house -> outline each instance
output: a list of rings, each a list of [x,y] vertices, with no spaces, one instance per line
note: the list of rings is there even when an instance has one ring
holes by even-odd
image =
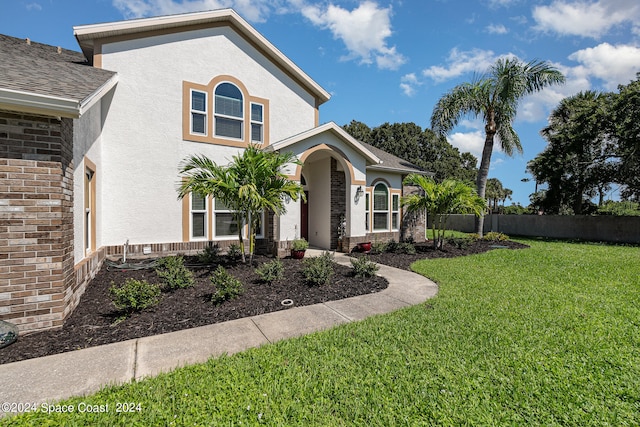
[[[224,247],[236,240],[238,225],[225,205],[195,196],[177,199],[178,167],[187,156],[199,153],[224,164],[249,144],[257,144],[265,150],[291,151],[303,165],[289,165],[286,173],[304,186],[307,202],[288,202],[285,215],[262,214],[259,239],[261,249],[283,255],[292,240],[305,236],[313,247],[336,249],[339,229],[344,222],[343,250],[351,250],[358,242],[424,238],[424,228],[404,218],[400,206],[403,176],[420,170],[395,156],[358,141],[333,122],[320,124],[319,107],[330,99],[330,94],[231,9],[73,27],[82,53],[0,35],[0,273],[0,319],[16,323],[22,332],[59,327],[76,305],[89,281],[107,256],[156,256],[200,251],[212,242]]]

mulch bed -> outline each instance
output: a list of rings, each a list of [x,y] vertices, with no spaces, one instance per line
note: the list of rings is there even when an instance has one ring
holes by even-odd
[[[153,283],[161,283],[154,270],[122,270],[105,265],[88,286],[77,307],[61,329],[41,332],[19,337],[16,342],[0,350],[0,364],[17,361],[190,328],[302,306],[377,292],[387,288],[387,280],[380,277],[361,279],[353,278],[350,267],[335,265],[335,273],[330,284],[321,286],[310,286],[302,281],[302,261],[287,258],[282,260],[285,268],[284,279],[269,285],[260,282],[254,268],[238,262],[224,264],[225,268],[244,284],[244,293],[236,299],[215,306],[210,300],[214,289],[209,279],[216,265],[191,267],[196,279],[195,287],[163,293],[160,303],[153,308],[131,315],[121,322],[115,322],[122,314],[113,306],[109,293],[110,283],[122,284],[128,277]],[[454,257],[485,252],[492,249],[497,245],[513,249],[528,247],[512,241],[498,243],[479,241],[461,249],[446,243],[443,250],[434,250],[430,244],[416,245],[416,255],[388,253],[369,255],[373,261],[403,269],[409,269],[410,264],[420,259],[431,258]],[[272,260],[268,257],[256,256],[254,266]],[[294,304],[288,308],[280,304],[285,299],[292,299]],[[185,258],[186,263],[194,262],[195,258]],[[352,256],[363,256],[355,252]]]
[[[442,250],[436,250],[431,243],[419,244],[415,245],[416,253],[412,255],[392,253],[368,254],[369,258],[376,263],[387,265],[401,269],[409,270],[412,263],[422,259],[451,258],[456,257],[483,253],[493,249],[501,248],[514,249],[519,249],[528,248],[529,246],[513,241],[502,241],[496,242],[479,240],[473,242],[465,247],[458,247],[446,242],[445,243]],[[365,254],[353,252],[352,256],[359,257]]]

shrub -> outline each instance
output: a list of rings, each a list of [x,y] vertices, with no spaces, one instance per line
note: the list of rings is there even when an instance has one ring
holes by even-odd
[[[293,240],[291,245],[291,249],[295,251],[304,251],[308,249],[309,245],[309,244],[304,238],[300,238],[300,239]]]
[[[397,243],[395,247],[394,253],[403,254],[407,254],[411,255],[416,254],[416,250],[415,246],[411,243],[407,242],[403,242],[401,243]]]
[[[156,273],[163,281],[168,289],[172,290],[194,286],[194,278],[192,272],[185,267],[183,257],[179,256],[173,256],[171,257],[167,257],[160,259],[156,268]]]
[[[353,273],[355,277],[365,278],[374,276],[379,269],[379,266],[374,262],[370,260],[367,255],[360,257],[351,259],[351,263],[353,267]]]
[[[501,241],[505,241],[509,240],[509,236],[503,233],[495,232],[489,232],[484,235],[483,239],[487,241],[491,241],[496,242]]]
[[[227,256],[231,261],[235,261],[241,257],[242,253],[239,245],[234,243],[229,246],[227,250]]]
[[[219,246],[216,244],[208,246],[201,252],[197,255],[198,261],[203,264],[215,264],[218,260],[220,250]]]
[[[334,272],[334,267],[333,258],[330,253],[325,251],[321,256],[308,258],[303,261],[304,262],[302,273],[306,283],[316,286],[328,284]]]
[[[212,301],[216,304],[232,299],[242,294],[243,291],[241,282],[226,271],[223,266],[218,266],[210,279],[211,283],[216,287],[216,291],[212,296]]]
[[[140,281],[131,278],[126,280],[122,286],[118,287],[112,282],[109,290],[114,304],[118,309],[130,313],[143,310],[149,307],[155,306],[159,302],[161,295],[161,291],[158,285],[149,283],[145,280]]]
[[[371,251],[372,254],[380,254],[385,252],[387,247],[387,244],[382,242],[377,242],[377,241],[372,244]]]
[[[257,274],[263,282],[267,283],[271,283],[283,277],[284,268],[282,263],[278,258],[270,262],[265,263],[260,266],[255,270]]]
[[[474,241],[473,237],[469,236],[464,236],[466,237],[451,237],[447,239],[447,242],[452,245],[458,248],[459,249],[465,249]]]

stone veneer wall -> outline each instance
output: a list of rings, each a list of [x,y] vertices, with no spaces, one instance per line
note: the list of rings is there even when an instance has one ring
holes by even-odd
[[[16,324],[20,331],[33,331],[61,326],[65,318],[75,308],[83,289],[75,280],[73,256],[73,166],[72,160],[73,120],[27,115],[0,111],[0,319]]]
[[[345,172],[337,170],[337,160],[331,157],[331,172],[330,176],[331,182],[331,190],[330,197],[331,195],[330,232],[330,249],[335,250],[338,246],[338,229],[340,225],[341,216],[346,216],[346,183]]]

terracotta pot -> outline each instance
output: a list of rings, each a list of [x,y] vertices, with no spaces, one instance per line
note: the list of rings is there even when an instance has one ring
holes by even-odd
[[[305,254],[305,250],[293,250],[292,248],[291,253],[291,257],[294,259],[303,259]]]
[[[368,253],[371,251],[371,242],[362,242],[364,243],[359,243],[358,246],[361,252]]]

